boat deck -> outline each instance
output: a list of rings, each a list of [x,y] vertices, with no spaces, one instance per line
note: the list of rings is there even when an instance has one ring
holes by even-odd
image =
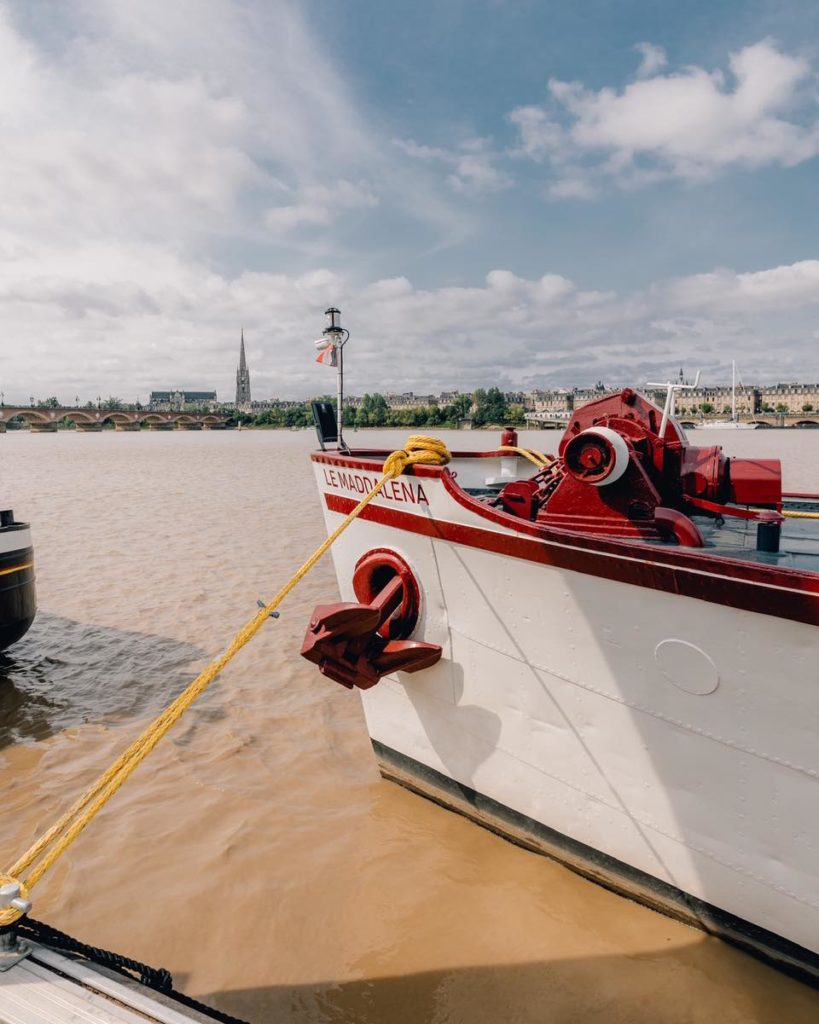
[[[753,521],[737,518],[727,518],[721,521],[708,516],[693,516],[692,519],[702,533],[706,550],[719,556],[762,565],[819,573],[819,519],[786,518],[781,529],[780,550],[774,553],[757,550],[757,524]],[[801,499],[786,499],[783,505],[785,511],[819,513],[819,500],[807,498]],[[493,504],[502,486],[497,484],[488,486],[464,487],[464,491],[472,497]],[[646,540],[647,544],[663,546],[670,542]]]
[[[756,550],[756,522],[737,519],[726,519],[723,526],[719,526],[715,520],[707,517],[694,517],[694,521],[702,533],[707,549],[720,556],[760,564],[819,573],[819,520],[787,518],[782,526],[779,552],[773,553]],[[809,511],[817,511],[817,505],[811,504]],[[785,507],[790,510],[795,507],[789,502]]]
[[[195,1024],[212,1024],[217,1019],[185,1007],[177,1008],[172,1000],[141,985],[137,982],[79,960],[72,959],[38,944],[31,944],[35,947],[30,955],[0,975],[0,1023],[5,1024]]]

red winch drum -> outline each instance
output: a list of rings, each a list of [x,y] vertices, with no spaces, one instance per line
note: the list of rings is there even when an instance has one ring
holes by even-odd
[[[617,481],[626,471],[629,461],[629,451],[627,443],[619,433],[607,427],[593,427],[580,432],[567,443],[563,455],[564,463],[567,471],[578,480],[597,486],[608,485]]]
[[[406,561],[391,549],[377,548],[368,552],[359,559],[354,570],[352,582],[356,598],[361,604],[370,604],[389,582],[397,576],[402,580],[403,590],[400,604],[378,630],[379,634],[388,639],[408,639],[417,624],[420,607],[420,588],[412,570]]]

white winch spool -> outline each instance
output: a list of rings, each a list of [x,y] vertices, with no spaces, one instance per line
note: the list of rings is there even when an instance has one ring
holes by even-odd
[[[628,445],[622,435],[608,427],[601,426],[588,428],[574,436],[567,446],[564,456],[567,471],[578,479],[597,487],[610,485],[620,479],[626,471],[630,457]],[[599,442],[595,447],[606,455],[597,468],[590,466],[585,470],[579,458],[585,443],[592,439]]]

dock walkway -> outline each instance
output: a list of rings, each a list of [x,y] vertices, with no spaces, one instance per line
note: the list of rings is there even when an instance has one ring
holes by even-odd
[[[212,1024],[217,1019],[184,1007],[177,1007],[171,999],[144,987],[137,982],[81,960],[72,959],[38,944],[34,944],[34,949],[29,956],[5,972],[0,972],[0,1024]]]

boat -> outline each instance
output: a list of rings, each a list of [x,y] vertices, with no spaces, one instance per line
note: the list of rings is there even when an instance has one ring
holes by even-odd
[[[12,510],[0,510],[0,652],[17,641],[26,633],[33,621],[36,613],[36,597],[31,532],[28,524],[16,521]]]
[[[383,775],[532,850],[540,851],[613,890],[721,936],[786,971],[819,983],[819,702],[816,685],[819,620],[819,494],[783,494],[779,460],[730,458],[719,446],[692,446],[674,414],[675,385],[669,385],[664,408],[628,387],[574,411],[553,458],[517,448],[513,430],[491,451],[454,451],[447,466],[416,465],[386,484],[331,548],[341,599],[315,608],[301,651],[328,678],[358,692],[373,748]],[[338,445],[311,453],[326,528],[333,531],[380,479],[387,451]]]
[[[743,422],[738,420],[736,405],[736,362],[732,359],[732,392],[731,415],[730,420],[718,420],[703,422],[700,426],[707,429],[735,429],[752,430],[758,428],[758,424],[750,422]]]

